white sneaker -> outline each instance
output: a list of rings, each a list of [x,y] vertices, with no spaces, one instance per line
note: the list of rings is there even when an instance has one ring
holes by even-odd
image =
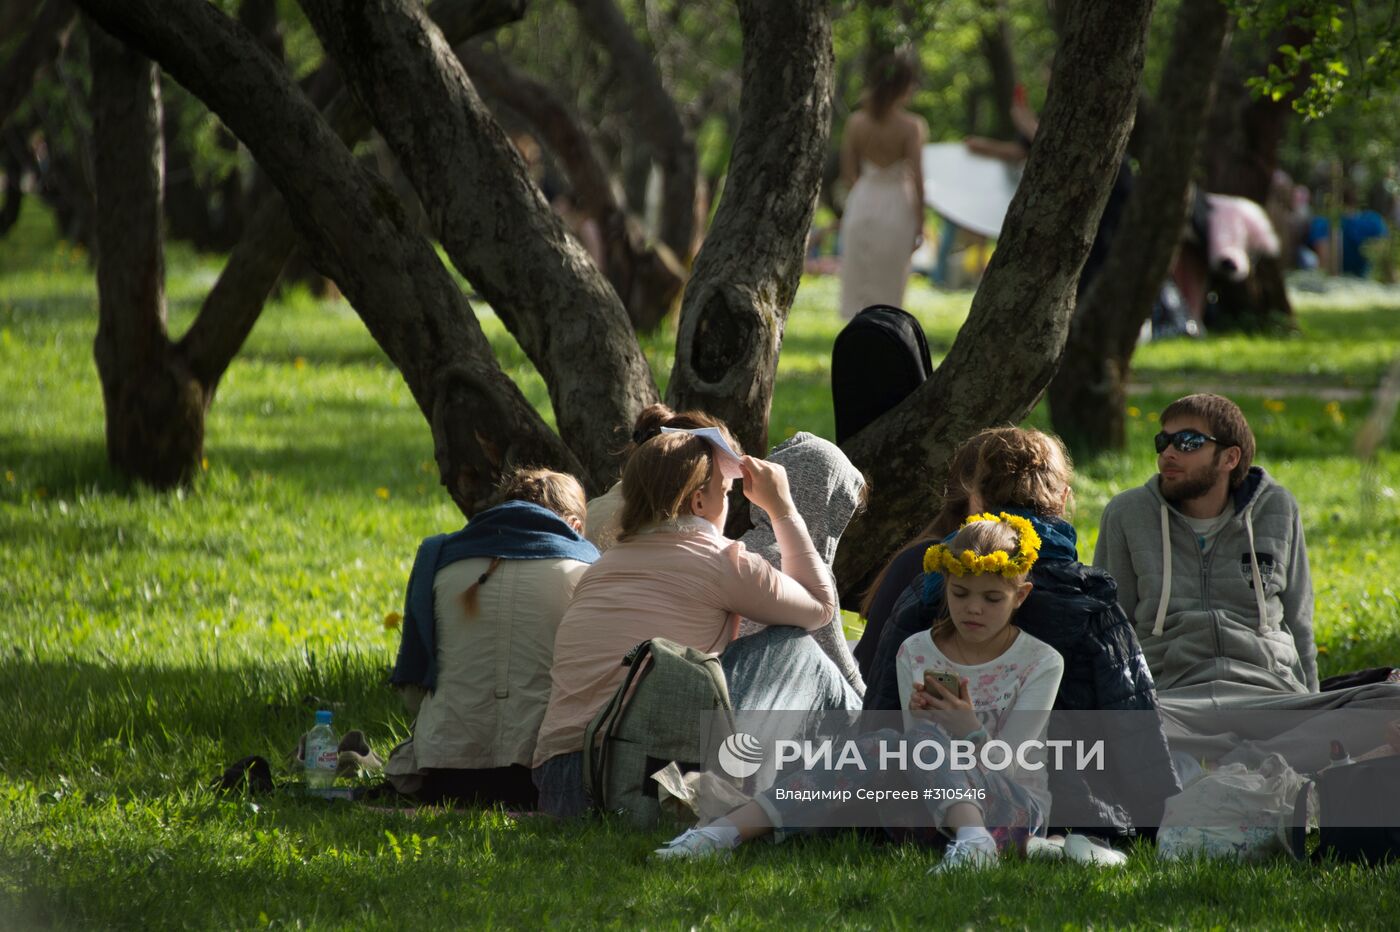
[[[1105,844],[1097,843],[1087,835],[1071,834],[1066,838],[1064,845],[1065,856],[1071,861],[1090,864],[1101,867],[1117,867],[1125,865],[1128,859],[1126,854],[1111,848]]]
[[[663,847],[653,850],[653,857],[664,859],[694,859],[712,857],[726,857],[732,853],[732,849],[726,846],[712,834],[700,829],[692,828],[666,843]]]
[[[1037,836],[1031,836],[1026,842],[1026,855],[1028,859],[1045,860],[1062,860],[1065,856],[1065,839],[1059,836],[1044,838]]]
[[[946,848],[943,858],[940,862],[929,869],[928,874],[939,874],[966,869],[971,870],[979,870],[995,866],[998,860],[998,854],[994,841],[989,837],[976,839],[955,840]]]

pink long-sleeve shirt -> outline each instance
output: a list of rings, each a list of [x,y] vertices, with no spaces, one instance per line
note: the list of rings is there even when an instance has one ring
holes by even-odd
[[[816,628],[829,623],[837,605],[837,593],[800,517],[794,514],[773,524],[785,571],[780,571],[736,541],[726,539],[705,519],[684,518],[676,525],[652,529],[617,543],[584,573],[559,626],[554,646],[550,700],[536,743],[535,767],[556,755],[581,751],[585,727],[623,682],[626,671],[620,661],[637,643],[660,636],[706,652],[721,651],[735,636],[740,616],[765,624]]]

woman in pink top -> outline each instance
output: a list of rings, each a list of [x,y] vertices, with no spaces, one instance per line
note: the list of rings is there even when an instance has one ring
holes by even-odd
[[[628,460],[622,479],[624,501],[619,540],[581,579],[556,635],[550,701],[536,744],[534,776],[543,810],[567,818],[585,809],[581,769],[582,738],[587,724],[621,684],[625,671],[620,659],[638,643],[659,635],[703,651],[720,652],[736,635],[740,616],[764,624],[814,629],[829,623],[838,603],[835,589],[792,501],[785,472],[782,466],[746,456],[736,461],[721,454],[707,441],[688,433],[665,433],[644,442]],[[771,516],[784,571],[722,536],[732,479],[724,473],[742,473],[745,496]]]

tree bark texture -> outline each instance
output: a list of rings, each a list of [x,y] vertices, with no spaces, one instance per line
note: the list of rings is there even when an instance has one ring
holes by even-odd
[[[658,236],[684,265],[690,261],[696,230],[695,200],[698,171],[698,160],[694,141],[664,85],[651,54],[637,38],[614,0],[571,0],[579,13],[580,25],[591,38],[607,51],[624,86],[628,88],[637,132],[651,150],[661,169],[663,185]]]
[[[627,215],[615,195],[607,169],[577,115],[555,91],[504,60],[466,42],[455,49],[474,84],[489,98],[499,101],[528,121],[548,149],[557,157],[567,175],[577,207],[598,225],[604,245],[604,273],[625,307],[637,332],[655,331],[672,307],[685,281],[685,271],[665,243],[648,244],[640,223]]]
[[[167,72],[207,104],[249,149],[284,197],[299,232],[317,266],[334,279],[403,377],[432,429],[441,479],[460,508],[469,515],[483,505],[501,471],[512,463],[536,463],[576,472],[577,460],[545,425],[515,385],[501,371],[467,301],[427,240],[407,228],[403,210],[383,180],[363,170],[277,63],[238,25],[203,0],[78,0],[84,11],[125,41],[157,60]]]
[[[0,70],[0,128],[30,93],[36,74],[58,56],[67,42],[76,19],[76,10],[68,0],[48,0],[30,26],[29,31]]]
[[[1181,237],[1190,202],[1190,185],[1213,95],[1217,71],[1229,37],[1230,15],[1222,0],[1183,0],[1176,17],[1171,48],[1163,73],[1155,110],[1159,131],[1146,147],[1140,173],[1126,209],[1124,221],[1110,248],[1102,271],[1087,291],[1075,313],[1064,355],[1047,395],[1055,430],[1078,455],[1126,448],[1126,388],[1132,356],[1142,324],[1148,317]]]
[[[211,403],[218,382],[246,340],[298,243],[295,229],[285,203],[274,186],[259,181],[249,198],[248,220],[219,277],[181,343],[192,369],[207,387],[207,400]],[[445,34],[461,40],[520,17],[524,0],[439,0],[430,7],[430,14],[441,18]],[[331,128],[350,148],[370,133],[369,120],[333,75],[333,66],[324,66],[302,83],[328,101],[323,112]],[[264,29],[257,33],[259,43],[276,54]]]
[[[872,482],[869,509],[850,526],[839,547],[835,569],[846,603],[853,602],[894,549],[906,542],[939,506],[949,458],[957,445],[984,427],[1021,420],[1033,408],[1055,371],[1067,337],[1079,272],[1085,260],[1129,135],[1142,69],[1145,38],[1154,0],[1068,4],[1047,102],[1021,184],[1011,204],[998,245],[965,322],[942,364],[918,390],[850,440],[844,450]]]
[[[726,421],[746,450],[760,456],[767,448],[769,408],[785,323],[803,270],[806,241],[816,203],[831,125],[833,55],[828,5],[822,0],[743,0],[738,4],[743,34],[743,86],[739,118],[725,190],[685,291],[668,400],[674,409],[701,409]]]
[[[618,474],[618,433],[627,431],[641,409],[659,399],[650,372],[622,303],[579,242],[571,237],[530,178],[525,164],[481,100],[443,35],[410,0],[367,0],[349,11],[337,0],[302,0],[302,6],[328,51],[423,200],[432,227],[456,266],[483,295],[540,371],[549,389],[560,435],[580,459],[584,484],[595,492],[605,489]]]
[[[118,471],[162,489],[190,481],[200,466],[204,426],[203,393],[167,340],[162,235],[163,156],[158,72],[153,63],[96,28],[87,31],[94,86],[91,104],[95,140],[94,161],[97,208],[97,271],[99,318],[94,353],[104,396],[108,458]]]
[[[1011,113],[1017,79],[1017,73],[1011,41],[1011,33],[1004,2],[988,3],[990,20],[981,27],[979,43],[987,64],[990,78],[989,89],[991,93],[992,117],[989,135],[1003,139],[1016,138],[1017,132]]]

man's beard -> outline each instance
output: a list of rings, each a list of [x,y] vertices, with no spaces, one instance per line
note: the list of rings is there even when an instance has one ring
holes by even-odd
[[[1173,505],[1201,497],[1212,490],[1215,485],[1217,476],[1214,468],[1215,464],[1214,459],[1210,466],[1194,471],[1187,470],[1179,477],[1169,481],[1159,474],[1159,487],[1164,498]]]

